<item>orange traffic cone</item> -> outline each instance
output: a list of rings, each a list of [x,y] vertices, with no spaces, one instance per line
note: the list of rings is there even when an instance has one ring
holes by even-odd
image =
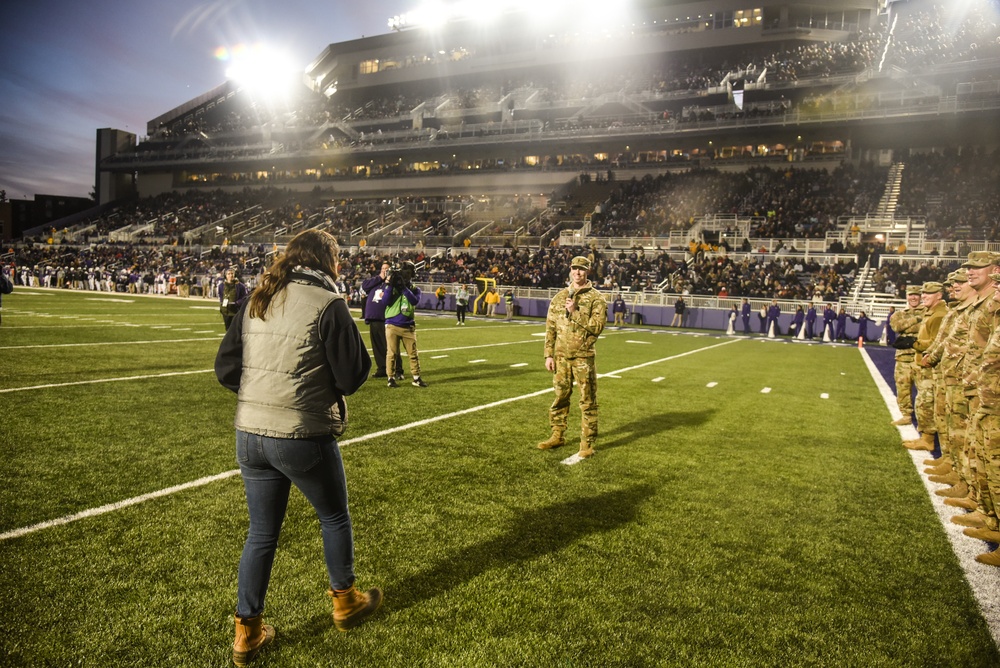
[[[858,348],[860,349],[864,347],[864,341],[863,337],[859,336],[858,339]]]

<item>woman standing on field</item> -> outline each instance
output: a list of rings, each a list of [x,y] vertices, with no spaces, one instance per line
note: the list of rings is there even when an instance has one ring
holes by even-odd
[[[336,628],[343,631],[359,624],[379,607],[383,596],[377,587],[363,593],[354,588],[353,541],[345,474],[337,441],[347,423],[345,396],[354,393],[366,381],[372,363],[344,299],[336,289],[339,250],[335,238],[323,231],[306,230],[290,241],[284,254],[277,258],[257,288],[236,315],[221,344],[214,369],[221,384],[239,395],[236,411],[236,453],[245,487],[250,525],[240,561],[233,661],[239,666],[247,665],[274,636],[274,628],[261,622],[274,555],[292,483],[308,498],[319,518]]]

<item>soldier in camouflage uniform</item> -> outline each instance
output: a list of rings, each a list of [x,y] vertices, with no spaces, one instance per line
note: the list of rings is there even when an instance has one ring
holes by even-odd
[[[893,422],[895,426],[911,425],[913,406],[912,402],[913,374],[913,363],[915,355],[913,347],[896,349],[894,374],[896,386],[897,403],[902,416]],[[907,286],[907,308],[903,310],[894,312],[890,320],[890,325],[897,334],[897,340],[903,336],[916,336],[923,316],[924,310],[920,303],[920,295],[921,285]]]
[[[1000,500],[1000,329],[994,328],[990,338],[983,350],[982,363],[978,371],[979,390],[977,411],[972,421],[974,425],[973,434],[979,448],[991,503],[979,505],[995,510]],[[966,535],[993,543],[1000,543],[1000,527],[995,513],[984,517],[984,526],[964,529]],[[1000,549],[977,555],[976,561],[989,565],[1000,567]],[[994,282],[994,294],[992,301],[1000,300],[1000,273],[990,273],[989,278]]]
[[[556,396],[549,410],[549,416],[552,433],[549,439],[538,444],[538,449],[548,449],[563,446],[573,382],[578,384],[581,415],[581,437],[579,457],[586,458],[593,455],[598,429],[597,377],[595,359],[595,344],[607,321],[607,306],[605,298],[595,289],[587,278],[591,265],[589,258],[578,256],[571,260],[570,284],[553,298],[548,309],[544,352],[546,368],[554,374],[553,383]]]
[[[1000,322],[1000,303],[993,299],[994,289],[990,274],[1000,272],[1000,255],[985,251],[970,252],[968,259],[962,266],[968,270],[969,283],[977,293],[969,315],[969,333],[965,353],[960,366],[964,394],[969,403],[969,424],[966,439],[966,449],[973,482],[966,499],[976,502],[976,509],[970,513],[952,517],[952,523],[977,529],[997,529],[996,511],[986,475],[986,450],[991,436],[989,419],[981,420],[979,387],[981,368],[984,362],[985,349]]]
[[[918,332],[917,339],[913,346],[916,352],[915,361],[913,366],[917,392],[914,409],[917,419],[917,427],[921,437],[917,439],[903,442],[904,447],[915,450],[933,451],[935,447],[935,438],[937,431],[935,420],[935,405],[936,397],[933,371],[920,364],[924,355],[936,338],[947,309],[943,299],[944,286],[939,282],[925,282],[921,289],[921,302],[926,310]]]
[[[935,493],[943,496],[955,496],[950,505],[965,506],[956,502],[968,494],[969,469],[965,454],[965,435],[968,419],[968,405],[964,397],[963,387],[958,368],[968,336],[968,316],[975,292],[968,283],[968,276],[965,268],[951,273],[946,282],[954,302],[943,320],[937,339],[924,356],[920,365],[936,369],[938,376],[936,410],[936,422],[942,455],[932,468],[926,470],[932,482],[954,486],[952,490],[939,490]]]

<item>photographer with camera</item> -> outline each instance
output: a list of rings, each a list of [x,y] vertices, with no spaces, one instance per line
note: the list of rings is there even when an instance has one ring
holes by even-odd
[[[420,368],[416,342],[414,312],[421,293],[420,289],[412,285],[416,269],[412,262],[406,262],[391,268],[386,281],[391,290],[385,312],[387,353],[386,358],[386,369],[401,368],[399,348],[401,342],[408,354],[412,378],[411,384],[416,387],[428,387],[420,376]],[[391,388],[399,387],[396,378],[390,375],[387,386]]]

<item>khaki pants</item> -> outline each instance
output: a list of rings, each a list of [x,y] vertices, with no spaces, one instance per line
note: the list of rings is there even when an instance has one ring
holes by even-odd
[[[416,344],[415,325],[407,328],[386,324],[385,328],[387,349],[386,356],[386,369],[389,373],[396,368],[397,359],[400,342],[408,354],[412,378],[420,377],[420,368]],[[403,368],[401,362],[397,368]]]

